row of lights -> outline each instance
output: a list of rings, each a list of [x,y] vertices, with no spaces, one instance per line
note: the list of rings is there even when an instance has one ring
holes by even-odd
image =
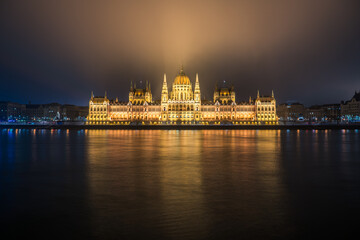
[[[128,125],[132,122],[122,122],[124,121],[118,122],[109,122],[103,121],[105,122],[88,122],[85,124],[90,125]],[[259,122],[232,122],[232,124],[239,125],[260,125],[263,123]],[[221,121],[211,122],[205,121],[201,121],[200,124],[205,125],[210,125],[208,124],[216,125],[220,125],[221,123]],[[162,124],[162,122],[160,121],[152,121],[148,122],[148,123],[143,121],[142,124],[143,125],[149,124],[150,125],[155,125]],[[180,124],[188,125],[190,124],[194,124],[193,122],[189,121],[181,121]],[[275,122],[264,122],[265,125],[276,125],[279,123]],[[175,125],[179,123],[175,121],[171,121],[166,124]]]

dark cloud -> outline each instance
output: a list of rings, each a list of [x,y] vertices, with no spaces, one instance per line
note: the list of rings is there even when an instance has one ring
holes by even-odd
[[[357,1],[336,0],[298,1],[293,0],[273,1],[261,0],[245,1],[67,1],[2,1],[0,7],[0,64],[1,98],[24,102],[30,100],[37,102],[47,102],[56,101],[81,104],[86,104],[91,89],[100,94],[107,89],[110,96],[126,100],[130,81],[148,80],[152,83],[154,95],[159,97],[163,72],[167,73],[169,79],[173,78],[182,63],[191,79],[199,72],[202,93],[210,99],[215,82],[225,80],[235,85],[238,99],[247,100],[250,95],[255,95],[257,89],[265,93],[275,90],[278,101],[297,100],[308,104],[334,102],[350,97],[355,89],[360,89],[360,17],[358,13],[360,5]]]

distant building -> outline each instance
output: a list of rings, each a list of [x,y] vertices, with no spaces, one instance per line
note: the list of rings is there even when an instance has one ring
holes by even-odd
[[[324,119],[324,112],[325,112],[323,107],[321,106],[323,105],[314,105],[307,108],[307,114],[305,116],[309,121],[318,122],[323,121]]]
[[[22,121],[24,120],[25,106],[25,105],[17,103],[11,102],[2,101],[1,103],[0,101],[0,121]]]
[[[60,113],[62,112],[62,108],[63,108],[61,104],[57,103],[53,103],[49,104],[46,104],[42,105],[42,108],[44,112],[43,115],[42,119],[46,121],[50,121],[59,120],[61,119],[61,117]]]
[[[285,104],[280,104],[277,108],[277,114],[280,120],[283,121],[295,121],[304,118],[306,114],[306,109],[304,105],[300,103],[283,103]]]
[[[336,121],[340,120],[340,104],[336,104],[314,105],[307,108],[303,104],[299,103],[286,103],[284,104],[280,104],[277,108],[277,115],[281,121],[299,121],[322,122],[329,122]]]
[[[0,102],[0,122],[7,121],[8,119],[7,110],[8,106],[7,108],[7,102]]]
[[[7,122],[46,121],[85,121],[88,114],[88,106],[63,105],[58,103],[42,104],[22,104],[11,102],[0,101],[0,122]]]
[[[349,121],[360,121],[360,92],[355,91],[355,93],[353,97],[349,100],[345,102],[343,101],[342,100],[341,107],[341,114],[342,120]]]
[[[339,121],[340,119],[340,104],[325,104],[323,105],[313,105],[306,109],[305,119],[316,122],[330,122]]]
[[[324,117],[325,121],[339,121],[341,117],[341,108],[340,104],[324,104],[326,105],[322,105],[322,107],[324,111]]]
[[[39,121],[43,120],[45,115],[44,112],[44,106],[40,104],[26,104],[26,109],[25,114],[27,121]]]
[[[61,114],[61,118],[64,120],[77,121],[85,121],[88,114],[88,106],[83,106],[67,105],[63,105],[62,108]]]

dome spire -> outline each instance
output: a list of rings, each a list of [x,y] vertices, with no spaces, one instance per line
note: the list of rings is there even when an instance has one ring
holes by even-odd
[[[185,75],[184,72],[184,68],[182,63],[180,70],[180,75]]]

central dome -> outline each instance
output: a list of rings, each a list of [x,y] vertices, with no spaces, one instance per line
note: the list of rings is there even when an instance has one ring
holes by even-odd
[[[190,81],[189,77],[185,75],[185,74],[182,68],[179,73],[176,77],[174,81],[174,84],[177,85],[189,85],[191,84]]]

